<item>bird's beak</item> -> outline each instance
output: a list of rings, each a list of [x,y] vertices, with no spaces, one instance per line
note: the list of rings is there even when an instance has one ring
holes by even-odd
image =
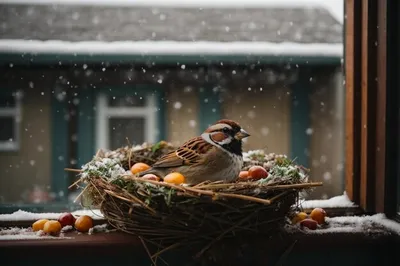
[[[237,134],[236,132],[235,138],[239,140],[240,140],[242,139],[250,136],[250,134],[248,134],[245,130],[241,129]]]

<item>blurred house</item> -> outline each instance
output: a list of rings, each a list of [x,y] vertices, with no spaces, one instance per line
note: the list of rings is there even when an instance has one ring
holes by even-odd
[[[210,124],[223,117],[236,120],[252,135],[245,144],[245,149],[264,149],[268,152],[284,153],[312,169],[312,180],[324,180],[324,188],[315,192],[314,197],[338,195],[343,192],[343,122],[344,102],[341,65],[342,51],[342,25],[323,7],[306,7],[224,8],[109,6],[0,4],[0,11],[0,160],[0,193],[3,203],[21,201],[21,193],[39,185],[45,190],[53,191],[58,199],[65,199],[68,186],[74,178],[63,171],[65,167],[79,167],[92,158],[98,148],[116,148],[127,144],[127,137],[131,143],[151,142],[166,139],[178,144],[200,133]]]

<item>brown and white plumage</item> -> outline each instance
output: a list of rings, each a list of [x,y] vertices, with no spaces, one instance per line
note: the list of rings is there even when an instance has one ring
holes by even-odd
[[[199,136],[189,140],[174,151],[167,154],[162,157],[148,170],[139,174],[142,176],[148,173],[153,173],[162,178],[170,172],[178,172],[184,175],[188,184],[195,184],[207,180],[213,181],[222,180],[230,181],[236,179],[238,176],[243,164],[242,151],[242,139],[250,135],[245,131],[235,122],[231,120],[224,119],[217,122],[206,130]]]

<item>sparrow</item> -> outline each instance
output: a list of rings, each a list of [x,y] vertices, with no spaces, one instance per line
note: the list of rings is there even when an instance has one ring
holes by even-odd
[[[209,127],[200,135],[189,140],[175,150],[166,154],[153,164],[151,168],[138,174],[141,176],[151,173],[156,175],[162,179],[168,174],[172,172],[180,172],[185,178],[185,183],[191,185],[197,184],[206,181],[233,181],[238,177],[243,165],[242,148],[242,139],[250,136],[239,124],[231,120],[226,119],[222,119]]]

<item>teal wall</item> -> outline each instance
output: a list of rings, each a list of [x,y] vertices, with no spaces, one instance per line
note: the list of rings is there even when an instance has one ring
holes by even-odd
[[[298,79],[291,87],[291,94],[292,98],[291,107],[291,121],[290,126],[291,130],[290,135],[290,159],[296,159],[297,163],[302,165],[305,167],[309,167],[310,135],[306,133],[307,129],[311,127],[310,111],[311,107],[310,98],[311,89],[310,78],[310,71],[306,68],[300,68]]]
[[[68,138],[70,137],[68,133],[68,121],[65,116],[68,115],[68,104],[66,98],[62,101],[58,99],[56,93],[53,93],[51,100],[51,125],[52,135],[51,144],[52,152],[51,159],[52,157],[51,168],[51,176],[52,180],[51,185],[52,191],[56,193],[56,200],[61,202],[66,201],[66,197],[68,192],[69,181],[67,172],[63,169],[69,165],[68,158],[69,147],[68,146]]]
[[[220,96],[220,92],[218,87],[211,84],[207,84],[199,89],[199,115],[198,113],[199,119],[199,134],[201,134],[204,130],[217,121],[222,118],[221,109]]]

